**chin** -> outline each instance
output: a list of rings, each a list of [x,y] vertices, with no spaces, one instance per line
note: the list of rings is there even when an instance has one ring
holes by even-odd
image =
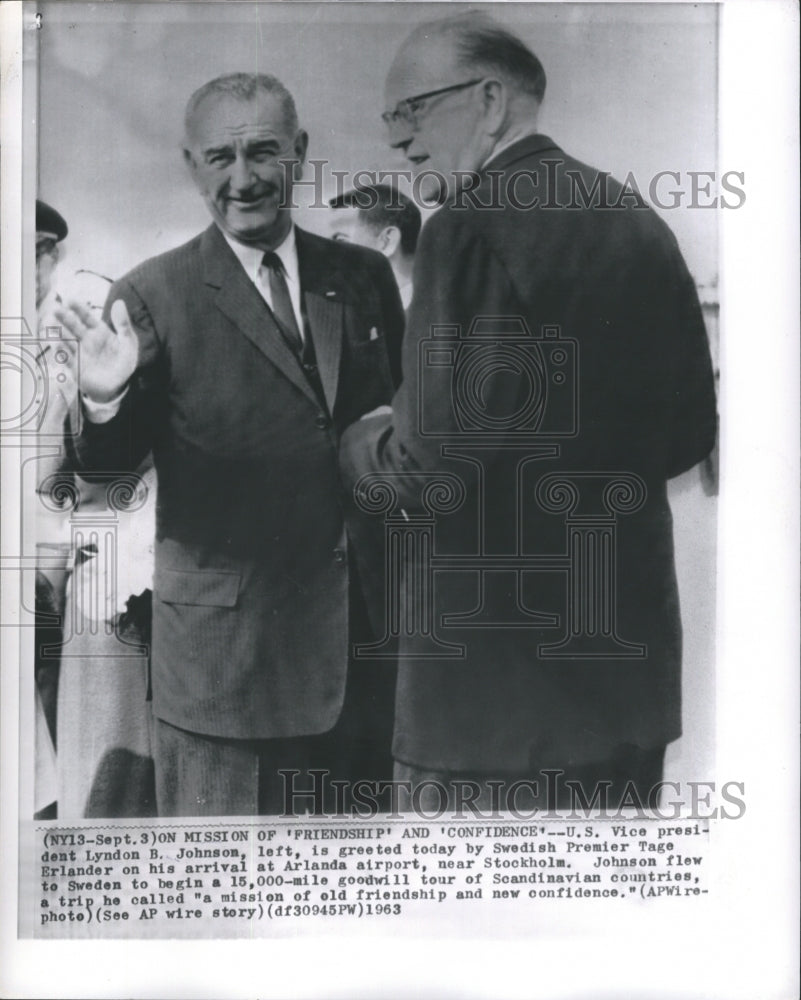
[[[238,220],[235,224],[229,225],[228,230],[234,237],[243,240],[256,240],[263,236],[268,235],[274,230],[278,223],[278,219],[274,217],[269,219]]]
[[[437,207],[443,205],[454,192],[454,186],[453,181],[449,182],[446,180],[442,182],[432,182],[431,188],[425,193],[425,200],[428,205],[432,207]]]
[[[424,182],[420,185],[419,196],[426,205],[433,207],[443,204],[447,198],[452,182],[449,184],[447,175],[441,172],[441,176],[437,177],[430,175],[426,177]]]

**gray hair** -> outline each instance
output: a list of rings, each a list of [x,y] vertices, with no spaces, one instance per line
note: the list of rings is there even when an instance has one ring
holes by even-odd
[[[260,93],[275,97],[281,104],[287,130],[294,134],[298,128],[298,116],[292,95],[278,78],[268,74],[234,73],[215,78],[202,86],[191,95],[187,104],[184,119],[185,137],[189,137],[194,118],[200,105],[208,98],[214,96],[229,96],[243,101],[252,100]]]

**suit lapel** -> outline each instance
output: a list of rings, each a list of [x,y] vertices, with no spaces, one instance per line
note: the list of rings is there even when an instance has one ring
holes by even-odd
[[[215,301],[218,308],[253,344],[264,356],[313,401],[317,402],[315,394],[304,375],[295,356],[287,345],[265,303],[224,239],[216,225],[212,225],[203,235],[201,246],[204,268],[204,282],[216,291]]]
[[[307,320],[307,331],[313,340],[319,374],[329,411],[333,414],[338,385],[344,330],[345,305],[341,295],[341,279],[332,265],[329,245],[324,241],[296,228],[296,239],[303,304]]]

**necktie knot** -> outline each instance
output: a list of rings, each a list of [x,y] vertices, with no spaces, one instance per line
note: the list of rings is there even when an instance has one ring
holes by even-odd
[[[284,274],[284,268],[280,257],[274,251],[269,251],[264,253],[262,260],[262,266],[267,269],[283,276]]]

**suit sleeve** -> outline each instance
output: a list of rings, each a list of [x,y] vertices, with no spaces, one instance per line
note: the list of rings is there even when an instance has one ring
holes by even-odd
[[[122,279],[111,288],[104,311],[104,319],[110,326],[110,307],[119,298],[125,302],[139,341],[138,367],[128,383],[128,390],[115,417],[104,423],[92,423],[83,412],[78,435],[68,437],[67,448],[72,468],[90,483],[95,475],[106,477],[110,473],[134,472],[153,446],[163,407],[164,364],[162,350],[151,315],[145,303],[130,280]]]
[[[379,417],[357,422],[345,431],[339,451],[345,487],[352,487],[365,473],[390,473],[402,503],[411,506],[419,505],[420,485],[416,473],[437,471],[441,465],[442,435],[459,435],[459,428],[451,393],[433,392],[425,367],[423,346],[437,327],[458,327],[463,337],[477,316],[502,316],[523,313],[510,279],[499,259],[463,215],[444,208],[424,227],[415,262],[413,299],[402,349],[403,380],[393,399],[393,417]],[[488,346],[486,370],[490,373],[482,384],[482,400],[488,411],[508,409],[508,402],[498,402],[509,386],[492,373],[496,370],[490,356],[494,347]],[[436,435],[421,433],[424,413],[426,427],[436,428]]]
[[[669,301],[667,311],[672,326],[667,330],[671,361],[670,428],[666,472],[667,478],[672,478],[690,469],[707,456],[715,445],[717,428],[716,394],[707,333],[695,285],[675,241],[671,236],[673,245],[669,266]]]

